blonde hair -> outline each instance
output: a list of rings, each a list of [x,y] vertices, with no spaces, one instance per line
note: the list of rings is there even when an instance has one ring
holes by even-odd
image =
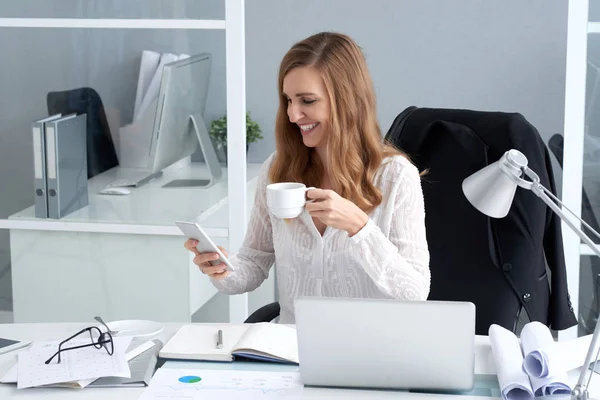
[[[318,187],[324,172],[324,167],[315,150],[304,145],[297,125],[290,122],[287,113],[288,102],[283,92],[283,79],[292,69],[300,67],[313,67],[320,73],[326,87],[331,107],[327,148],[329,176],[333,190],[343,197],[355,203],[358,207],[367,212],[378,206],[382,200],[382,193],[372,182],[385,157],[404,154],[388,143],[384,143],[376,115],[376,101],[373,86],[361,48],[349,37],[340,33],[322,32],[309,37],[295,44],[284,56],[280,66],[278,81],[278,88],[280,101],[275,124],[276,156],[269,172],[271,182],[295,181]]]

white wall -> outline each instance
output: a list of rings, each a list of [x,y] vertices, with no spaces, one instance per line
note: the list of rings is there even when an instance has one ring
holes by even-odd
[[[379,118],[383,130],[387,131],[395,116],[408,106],[465,108],[521,112],[546,137],[563,130],[567,2],[563,0],[458,0],[450,1],[428,0],[326,0],[281,1],[277,0],[247,0],[247,104],[268,134],[273,130],[274,115],[277,105],[276,76],[280,60],[285,52],[294,42],[319,31],[334,30],[351,35],[364,50],[377,90]],[[251,147],[250,154],[253,159],[264,159],[274,148],[272,137],[268,137],[263,144]]]

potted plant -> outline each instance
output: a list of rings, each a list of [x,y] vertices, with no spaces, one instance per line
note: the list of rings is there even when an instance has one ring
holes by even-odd
[[[225,115],[215,120],[211,121],[209,133],[213,141],[218,147],[223,149],[224,153],[224,161],[227,162],[227,116]],[[246,150],[248,152],[249,144],[253,143],[260,139],[263,139],[262,132],[259,125],[251,119],[249,112],[246,112]]]

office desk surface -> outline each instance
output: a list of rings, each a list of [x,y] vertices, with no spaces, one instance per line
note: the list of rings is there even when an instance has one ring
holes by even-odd
[[[144,389],[140,388],[87,388],[82,390],[57,388],[40,388],[17,390],[16,385],[0,384],[0,399],[47,399],[51,400],[74,399],[137,399]],[[308,388],[304,389],[302,398],[313,399],[343,399],[347,400],[358,399],[403,399],[436,400],[440,399],[461,400],[483,400],[498,399],[486,396],[476,396],[412,393],[401,391],[344,389],[324,388]],[[84,323],[28,324],[0,324],[0,337],[34,341],[39,340],[46,340],[63,339],[83,328],[96,323]],[[297,370],[296,366],[283,365],[266,363],[210,363],[168,362],[162,368],[244,369],[268,371]],[[477,375],[485,375],[494,369],[485,363],[489,363],[490,348],[488,338],[484,336],[476,336],[476,357],[475,370]],[[163,331],[156,337],[165,342],[183,325],[178,323],[165,323]],[[0,356],[0,374],[4,374],[7,368],[7,363],[14,359],[19,350]],[[592,395],[600,393],[600,379],[596,377],[592,380],[590,391]],[[575,381],[580,370],[575,370],[568,374],[571,381]],[[213,326],[226,324],[209,324]]]
[[[6,220],[0,220],[0,229],[22,229],[94,232],[182,235],[172,221],[197,219],[200,223],[216,212],[226,203],[228,194],[227,168],[223,168],[221,180],[210,187],[204,188],[199,187],[163,188],[163,185],[175,179],[207,179],[210,173],[204,163],[192,163],[179,168],[171,168],[160,177],[138,188],[131,188],[132,193],[128,195],[102,195],[98,193],[109,183],[119,179],[120,168],[116,167],[92,178],[88,182],[89,205],[58,220],[35,218],[33,205],[11,216]],[[262,164],[247,164],[247,178],[249,191],[258,174]],[[214,219],[210,222],[219,226],[206,228],[226,230],[228,226],[227,219]]]

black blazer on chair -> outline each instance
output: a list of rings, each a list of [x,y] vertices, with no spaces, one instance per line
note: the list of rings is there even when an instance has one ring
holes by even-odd
[[[487,335],[489,326],[494,323],[514,331],[520,310],[524,307],[530,320],[539,321],[556,330],[566,329],[577,323],[568,293],[560,219],[531,191],[518,188],[509,214],[505,218],[499,219],[490,218],[476,210],[462,194],[462,181],[471,174],[497,160],[508,150],[514,148],[525,154],[529,161],[529,167],[540,176],[541,184],[555,194],[555,186],[549,153],[536,129],[519,114],[508,113],[410,107],[396,118],[386,137],[390,141],[409,154],[420,170],[429,169],[429,173],[423,177],[427,235],[431,259],[430,264],[432,279],[429,300],[473,301],[477,310],[476,333]],[[546,260],[551,272],[550,277],[546,273]]]

